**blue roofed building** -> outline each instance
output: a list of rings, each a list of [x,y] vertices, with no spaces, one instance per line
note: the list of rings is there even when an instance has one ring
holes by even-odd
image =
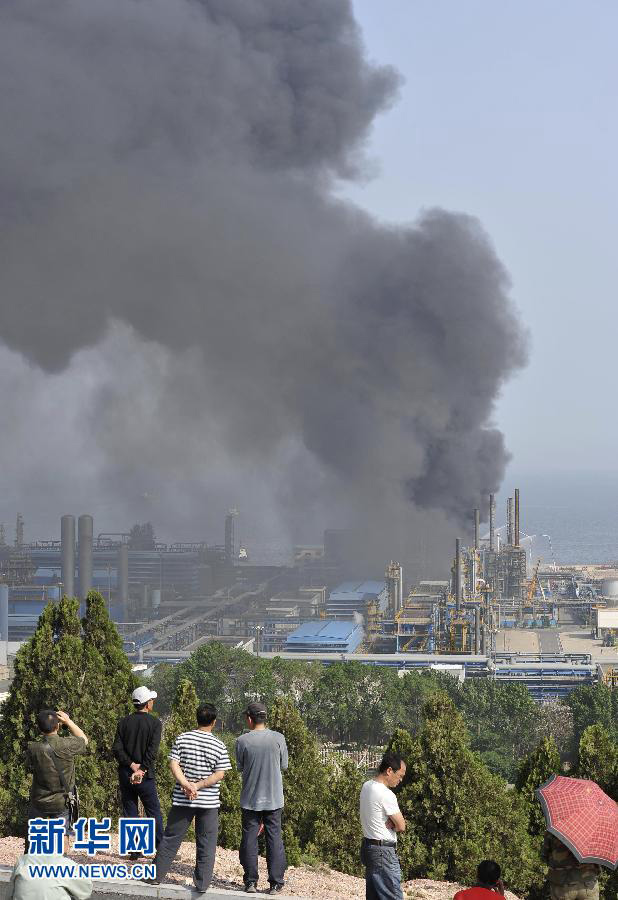
[[[388,593],[385,581],[368,580],[360,582],[347,580],[331,591],[326,607],[326,615],[332,619],[351,619],[357,612],[365,617],[368,604],[374,600],[377,604],[380,612],[385,613],[388,603]]]
[[[351,653],[358,648],[364,638],[364,631],[362,625],[355,621],[336,621],[327,619],[308,622],[302,624],[287,636],[285,650],[295,652],[322,652]]]

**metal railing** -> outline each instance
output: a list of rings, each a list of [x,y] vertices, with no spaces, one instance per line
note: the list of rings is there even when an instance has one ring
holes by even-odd
[[[328,744],[324,744],[319,747],[320,760],[324,764],[331,762],[343,762],[345,759],[350,761],[358,768],[367,771],[378,769],[384,751],[383,748],[368,747],[346,748],[335,745]]]

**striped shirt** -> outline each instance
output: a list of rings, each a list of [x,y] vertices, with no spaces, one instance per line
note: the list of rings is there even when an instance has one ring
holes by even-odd
[[[185,777],[191,782],[197,782],[209,777],[216,771],[223,771],[231,769],[231,765],[225,744],[209,732],[196,730],[179,734],[172,748],[168,759],[178,761]],[[200,808],[218,808],[220,804],[220,783],[199,789],[196,800],[190,801],[177,782],[172,793],[172,804]]]

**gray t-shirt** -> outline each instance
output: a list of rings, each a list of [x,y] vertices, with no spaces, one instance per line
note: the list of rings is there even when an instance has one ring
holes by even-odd
[[[258,811],[280,809],[284,804],[282,770],[286,770],[288,765],[288,753],[284,736],[276,731],[267,729],[251,731],[240,736],[236,741],[235,747],[237,768],[242,775],[242,788],[240,802],[241,808]]]

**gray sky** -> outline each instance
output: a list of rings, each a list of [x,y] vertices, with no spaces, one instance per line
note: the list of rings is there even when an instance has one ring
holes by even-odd
[[[618,229],[615,98],[618,64],[615,48],[618,8],[614,2],[464,0],[353,0],[371,57],[394,64],[406,78],[397,103],[377,120],[369,149],[380,166],[378,177],[364,185],[346,185],[345,194],[384,219],[398,222],[413,220],[420,209],[437,205],[479,216],[513,279],[513,296],[532,337],[530,366],[506,386],[495,417],[514,456],[510,473],[550,470],[615,469],[614,364],[617,323],[615,298],[618,268],[615,240]],[[479,341],[483,341],[483,323],[478,324]]]

